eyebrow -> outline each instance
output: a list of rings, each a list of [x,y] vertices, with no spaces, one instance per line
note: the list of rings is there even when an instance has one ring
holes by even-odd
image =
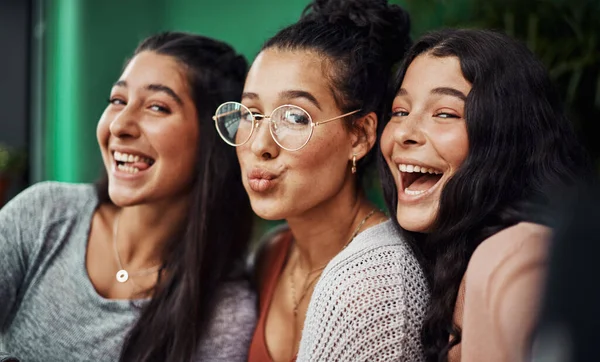
[[[464,102],[466,102],[467,97],[465,94],[458,90],[454,88],[448,87],[439,87],[431,90],[430,94],[445,95],[456,97],[460,99]],[[400,88],[397,93],[396,96],[404,96],[408,95],[408,91],[404,88]]]
[[[406,89],[402,88],[400,88],[397,93],[396,96],[404,96],[408,95],[408,93]]]
[[[259,98],[258,94],[251,92],[243,92],[241,97],[242,99],[246,98],[254,100],[255,99],[259,99]]]
[[[286,90],[288,91],[283,91],[280,93],[280,97],[288,99],[303,98],[314,104],[319,110],[322,110],[320,105],[315,96],[313,96],[310,92],[299,90]]]
[[[432,94],[445,95],[456,97],[460,99],[464,102],[466,102],[467,97],[465,94],[458,90],[450,87],[437,87],[439,88],[434,88],[431,92]]]
[[[172,98],[176,102],[183,107],[183,102],[181,98],[177,94],[174,90],[167,86],[159,84],[150,84],[143,87],[147,90],[154,92],[161,92],[166,94]],[[118,87],[128,87],[126,80],[120,80],[115,82],[113,86]]]
[[[288,99],[303,98],[314,104],[319,110],[322,110],[320,104],[317,100],[315,96],[313,96],[310,92],[299,90],[288,90],[280,92],[279,97],[281,98]],[[242,95],[242,99],[249,99],[253,100],[260,99],[259,95],[257,93],[249,92],[244,92]]]

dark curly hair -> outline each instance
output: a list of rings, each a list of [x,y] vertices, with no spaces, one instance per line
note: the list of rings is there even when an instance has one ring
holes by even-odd
[[[388,83],[392,73],[392,67],[399,62],[410,45],[410,21],[408,13],[398,6],[388,4],[386,0],[316,0],[307,6],[298,22],[282,30],[264,44],[263,49],[274,48],[293,51],[298,50],[312,51],[323,56],[327,64],[325,77],[329,80],[334,98],[339,109],[344,113],[359,109],[361,112],[347,118],[357,119],[374,111],[380,121],[382,114],[382,102],[385,98]],[[376,147],[358,162],[359,181],[371,162]]]
[[[487,238],[503,229],[523,221],[528,221],[547,224],[546,209],[550,201],[548,191],[574,184],[580,178],[590,180],[591,169],[588,159],[575,135],[572,125],[565,116],[560,99],[544,67],[524,45],[501,33],[482,30],[443,30],[426,34],[410,49],[398,73],[393,90],[393,96],[400,88],[408,67],[415,58],[423,54],[438,57],[455,57],[459,59],[463,76],[472,86],[465,104],[465,115],[469,146],[468,157],[442,190],[438,213],[430,234],[419,234],[402,230],[414,249],[420,250],[432,288],[432,299],[422,331],[422,339],[428,361],[446,361],[449,349],[460,342],[462,332],[453,324],[453,315],[458,291],[469,260],[477,246]],[[391,172],[382,161],[380,169],[386,203],[394,216],[397,210],[397,192]]]

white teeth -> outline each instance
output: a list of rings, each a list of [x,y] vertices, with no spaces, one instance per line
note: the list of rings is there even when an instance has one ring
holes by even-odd
[[[405,194],[412,195],[419,195],[424,193],[428,190],[409,190],[407,187],[404,191]]]
[[[398,169],[402,172],[412,173],[415,172],[434,174],[442,174],[442,172],[431,168],[427,168],[422,166],[418,166],[405,164],[399,164]]]
[[[120,164],[116,166],[119,170],[130,173],[135,174],[139,172],[139,170],[137,167],[133,167],[121,164]]]
[[[144,162],[150,165],[152,164],[152,160],[148,158],[137,155],[128,154],[115,151],[113,156],[116,161],[133,163],[131,162]]]

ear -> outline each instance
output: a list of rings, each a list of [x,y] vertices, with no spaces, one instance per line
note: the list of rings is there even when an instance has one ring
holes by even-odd
[[[355,154],[357,159],[357,160],[363,158],[373,147],[376,141],[378,120],[374,111],[354,121],[352,131],[352,144],[351,153],[349,157],[350,161]]]

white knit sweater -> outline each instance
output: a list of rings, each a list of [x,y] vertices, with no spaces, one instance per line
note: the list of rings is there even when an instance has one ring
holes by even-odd
[[[307,311],[297,362],[314,361],[424,361],[419,335],[429,297],[425,277],[415,257],[408,246],[395,231],[391,220],[365,230],[359,234],[348,247],[330,261],[316,286]]]

